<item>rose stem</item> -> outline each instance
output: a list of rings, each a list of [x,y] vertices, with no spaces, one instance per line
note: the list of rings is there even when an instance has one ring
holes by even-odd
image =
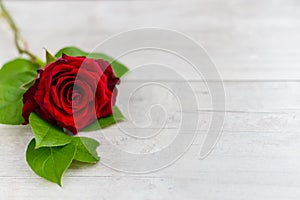
[[[8,24],[14,34],[14,39],[15,45],[17,49],[20,54],[24,54],[28,55],[33,62],[38,63],[42,63],[42,61],[28,50],[27,45],[27,43],[21,35],[14,21],[9,13],[5,7],[2,1],[3,0],[0,0],[0,3],[1,15]],[[23,44],[24,48],[21,47],[20,42]]]

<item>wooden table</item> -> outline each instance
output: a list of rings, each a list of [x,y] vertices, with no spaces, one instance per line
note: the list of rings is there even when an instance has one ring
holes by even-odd
[[[122,173],[109,168],[100,163],[93,166],[72,165],[63,178],[63,188],[48,182],[35,175],[28,166],[25,160],[25,149],[32,136],[30,127],[0,125],[0,199],[85,199],[184,199],[227,200],[238,199],[287,200],[300,198],[300,116],[300,2],[295,0],[254,1],[231,0],[227,1],[213,0],[166,1],[54,1],[6,1],[7,7],[12,13],[29,43],[31,50],[43,57],[43,46],[53,52],[64,46],[72,45],[80,47],[88,51],[113,34],[140,27],[162,27],[182,32],[203,45],[215,63],[223,79],[226,96],[226,110],[212,110],[199,102],[200,107],[194,111],[195,115],[203,116],[203,123],[197,133],[196,138],[189,149],[177,162],[166,168],[153,173],[139,174]],[[224,129],[219,141],[209,156],[204,159],[199,159],[199,153],[205,132],[208,127],[205,123],[205,116],[216,113],[226,113]],[[136,144],[128,142],[124,136],[114,135],[119,130],[115,126],[107,129],[111,134],[113,144],[145,152],[160,148],[164,141],[160,139]],[[10,32],[5,26],[0,25],[0,60],[2,64],[17,55]],[[209,91],[203,85],[203,81],[195,79],[191,76],[186,78],[195,88],[195,94],[204,98],[209,97]],[[135,61],[134,57],[122,60],[130,68],[130,63]],[[147,101],[146,97],[140,96],[139,101]],[[88,134],[97,137],[97,131]],[[178,82],[176,88],[181,87]],[[192,130],[183,130],[187,133]],[[221,80],[209,80],[212,82]]]

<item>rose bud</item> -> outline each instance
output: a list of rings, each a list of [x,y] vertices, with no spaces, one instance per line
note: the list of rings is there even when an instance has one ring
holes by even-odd
[[[33,86],[27,90],[23,97],[23,107],[22,114],[25,120],[24,124],[28,124],[29,116],[31,112],[35,112],[43,119],[53,125],[58,124],[61,128],[65,128],[75,134],[80,130],[95,121],[95,112],[98,119],[112,114],[112,106],[114,105],[117,92],[115,85],[119,83],[119,79],[115,75],[110,64],[105,61],[100,59],[96,60],[84,57],[75,57],[64,55],[60,59],[45,66],[45,68],[38,70],[38,74]],[[74,118],[80,119],[75,122]]]

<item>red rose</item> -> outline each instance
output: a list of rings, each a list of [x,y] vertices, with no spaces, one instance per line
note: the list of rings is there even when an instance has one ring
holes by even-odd
[[[63,57],[52,63],[48,64],[45,68],[38,71],[38,75],[33,86],[24,94],[23,99],[24,104],[22,114],[25,120],[24,124],[27,124],[30,113],[34,111],[43,119],[52,124],[57,124],[61,127],[70,130],[74,135],[79,130],[85,127],[95,121],[95,112],[98,119],[112,114],[112,107],[115,101],[116,93],[117,91],[115,85],[119,83],[119,79],[115,75],[109,63],[101,59],[97,60],[84,57],[74,57],[63,55]],[[76,126],[74,120],[75,119],[81,119],[76,121]]]

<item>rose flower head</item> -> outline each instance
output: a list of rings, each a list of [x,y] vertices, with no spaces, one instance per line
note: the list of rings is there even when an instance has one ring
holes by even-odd
[[[80,130],[98,119],[112,114],[112,106],[114,105],[117,92],[115,85],[119,83],[119,79],[115,75],[111,66],[107,61],[100,59],[94,59],[83,57],[74,57],[63,54],[61,58],[47,65],[42,69],[38,70],[38,74],[33,86],[30,87],[23,96],[23,107],[22,114],[25,120],[24,124],[28,123],[29,117],[31,112],[35,112],[43,119],[53,125],[58,124],[61,128],[65,128],[75,134]]]

